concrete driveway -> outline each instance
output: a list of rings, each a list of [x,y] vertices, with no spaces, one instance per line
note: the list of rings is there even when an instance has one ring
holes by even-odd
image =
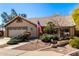
[[[9,37],[3,37],[5,38],[0,38],[0,45],[6,44],[10,39]]]

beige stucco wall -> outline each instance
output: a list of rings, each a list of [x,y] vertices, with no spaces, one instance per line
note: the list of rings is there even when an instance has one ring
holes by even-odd
[[[5,30],[4,33],[4,37],[7,37],[7,30]]]
[[[37,37],[37,31],[35,25],[32,24],[24,20],[21,22],[17,23],[16,19],[15,21],[9,24],[6,28],[7,29],[7,27],[22,27],[27,26],[28,27],[28,31],[31,32],[31,37]],[[8,36],[6,35],[7,31],[7,30],[5,32],[5,36]],[[33,30],[30,29],[33,28]]]

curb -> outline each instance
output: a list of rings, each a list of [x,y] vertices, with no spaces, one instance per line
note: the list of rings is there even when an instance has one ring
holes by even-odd
[[[74,50],[76,51],[73,51],[63,56],[72,56],[70,54],[74,53],[78,51],[79,51],[79,50]]]

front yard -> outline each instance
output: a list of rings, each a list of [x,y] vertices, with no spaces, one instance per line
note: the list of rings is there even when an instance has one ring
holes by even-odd
[[[23,50],[30,51],[34,51],[38,49],[44,48],[49,46],[49,43],[47,43],[47,44],[39,40],[37,40],[39,41],[35,40],[33,41],[32,41],[27,44],[14,48],[12,49]]]
[[[32,40],[28,42],[24,42],[25,44],[21,44],[21,43],[15,45],[6,45],[7,42],[8,42],[10,39],[8,39],[6,40],[6,39],[1,39],[4,44],[1,45],[0,48],[3,48],[5,49],[10,47],[12,47],[12,48],[9,48],[13,50],[24,50],[24,51],[43,51],[44,52],[44,51],[53,51],[57,53],[60,53],[65,55],[77,50],[79,49],[73,48],[67,42],[69,42],[69,40],[58,40],[56,44],[54,44],[49,42],[44,42],[42,40],[37,40],[36,38],[35,40]],[[58,47],[53,47],[54,45]],[[77,39],[79,39],[78,36]],[[65,45],[63,43],[66,43]],[[5,42],[5,41],[7,41]],[[74,39],[74,38],[73,38]],[[0,41],[1,42],[1,41]],[[13,47],[12,46],[13,46]]]
[[[37,43],[37,41],[31,42],[27,44],[14,48],[13,49],[19,50],[32,51],[37,51],[35,50],[39,51],[37,50],[42,51],[54,51],[59,53],[66,54],[71,52],[75,50],[77,50],[71,47],[67,44],[67,45],[55,48],[52,47],[52,43],[50,46],[50,43],[45,43],[39,40]],[[59,42],[59,43],[63,41],[64,40],[60,41]],[[47,48],[46,49],[46,47],[47,47]]]

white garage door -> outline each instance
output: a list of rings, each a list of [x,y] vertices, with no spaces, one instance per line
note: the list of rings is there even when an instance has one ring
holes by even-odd
[[[16,29],[12,29],[10,30],[9,31],[9,37],[16,37],[21,34],[25,31],[27,30],[24,29],[19,29],[21,30],[18,29],[14,30]]]

